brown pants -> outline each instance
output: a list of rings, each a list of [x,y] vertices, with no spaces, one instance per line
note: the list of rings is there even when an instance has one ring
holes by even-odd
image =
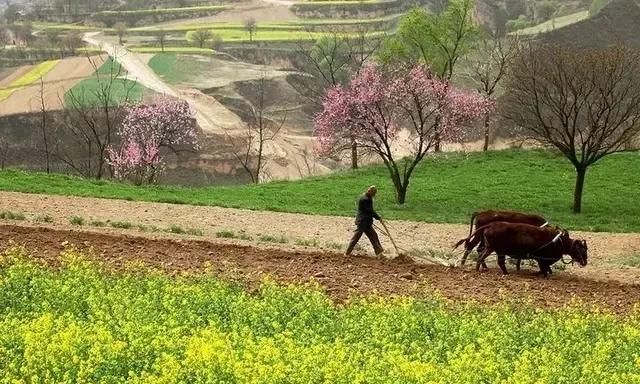
[[[380,243],[379,238],[376,232],[372,226],[370,226],[365,228],[357,227],[354,231],[346,252],[347,255],[350,255],[364,233],[368,237],[374,249],[376,256],[384,251]]]

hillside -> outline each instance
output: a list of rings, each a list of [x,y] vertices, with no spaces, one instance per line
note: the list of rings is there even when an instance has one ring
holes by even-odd
[[[583,48],[599,48],[614,45],[623,45],[633,47],[640,47],[640,3],[636,0],[614,0],[593,17],[552,31],[541,36],[543,42],[558,44],[571,44]]]

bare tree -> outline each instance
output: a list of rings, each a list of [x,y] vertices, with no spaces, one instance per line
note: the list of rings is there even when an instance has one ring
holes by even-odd
[[[479,56],[472,61],[470,76],[476,83],[478,92],[486,96],[491,100],[495,100],[495,95],[499,85],[505,77],[506,72],[510,63],[517,51],[519,42],[517,36],[511,37],[507,39],[502,39],[494,36],[492,37],[483,39],[479,44],[475,54]],[[486,115],[484,122],[484,141],[483,150],[487,152],[489,145],[490,134],[491,126],[491,115]]]
[[[61,41],[60,35],[58,31],[54,29],[47,29],[45,32],[46,40],[50,47],[52,48],[56,47],[60,45]]]
[[[0,25],[0,48],[4,48],[4,45],[8,44],[10,41],[9,34],[8,36],[8,31],[6,27],[2,25]]]
[[[29,46],[34,39],[32,23],[28,21],[20,25],[16,25],[16,31],[15,35],[26,45],[24,46]]]
[[[58,159],[84,177],[102,178],[107,170],[105,158],[105,151],[113,141],[114,133],[125,117],[126,110],[122,106],[132,102],[132,92],[137,83],[128,80],[123,75],[121,66],[116,63],[116,59],[106,62],[110,65],[108,71],[103,70],[99,71],[96,61],[88,56],[89,61],[95,70],[95,85],[91,87],[83,87],[69,91],[65,96],[66,113],[61,125],[61,132],[56,143],[56,155]]]
[[[210,38],[211,42],[210,45],[213,50],[217,50],[216,51],[221,49],[223,42],[223,38],[219,34],[213,33],[212,32],[211,40]]]
[[[276,138],[285,123],[287,118],[286,111],[272,110],[266,107],[266,76],[264,72],[258,81],[257,97],[257,101],[254,103],[249,102],[250,112],[249,120],[246,127],[246,132],[238,137],[233,137],[228,134],[227,135],[232,145],[232,150],[233,154],[247,173],[253,183],[258,184],[264,177],[266,166],[268,162],[265,155],[265,146]],[[269,118],[269,115],[277,114],[279,112],[284,112],[283,116],[276,120]]]
[[[156,34],[156,40],[160,46],[161,47],[161,51],[164,52],[165,48],[165,45],[167,37],[167,32],[162,28],[158,30],[158,31]]]
[[[77,49],[83,45],[81,44],[83,44],[81,35],[77,32],[69,32],[64,38],[63,43],[64,47],[68,50],[71,55],[75,55]]]
[[[114,28],[118,37],[118,41],[120,45],[122,45],[124,40],[124,38],[127,32],[127,27],[125,23],[119,22],[114,25]]]
[[[213,36],[213,34],[210,30],[204,29],[199,29],[189,34],[189,40],[190,40],[196,45],[200,48],[204,48],[207,42],[211,40]]]
[[[353,35],[348,37],[338,32],[325,35],[312,44],[305,42],[298,43],[298,52],[304,59],[305,63],[303,70],[311,76],[304,81],[299,83],[298,87],[300,92],[308,98],[317,108],[321,107],[323,98],[327,90],[338,85],[346,85],[352,72],[358,74],[361,69],[375,54],[380,47],[382,40],[378,38],[373,39],[369,37],[370,31],[366,27],[362,27]],[[342,151],[351,151],[351,169],[358,169],[358,146],[354,137],[347,148],[343,148]]]
[[[249,33],[250,41],[253,41],[253,36],[257,29],[257,24],[255,18],[251,17],[245,21],[244,26],[245,30]]]
[[[40,100],[40,123],[41,133],[43,138],[44,154],[45,156],[46,172],[50,174],[50,153],[48,132],[47,121],[47,111],[45,99],[44,86],[44,82],[42,76],[40,79],[39,102]]]
[[[4,170],[5,168],[6,162],[10,156],[9,155],[10,148],[8,140],[5,138],[0,136],[0,169]]]
[[[518,50],[508,80],[504,116],[526,132],[532,138],[543,144],[557,148],[571,162],[576,171],[573,211],[579,214],[582,210],[582,200],[585,177],[589,167],[607,155],[624,150],[625,144],[640,132],[640,51],[629,48],[615,47],[593,50],[581,50],[562,46],[535,46],[530,44]]]

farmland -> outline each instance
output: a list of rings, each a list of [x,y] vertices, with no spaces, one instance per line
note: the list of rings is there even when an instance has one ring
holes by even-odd
[[[634,382],[639,379],[636,352],[640,345],[637,315],[622,319],[603,313],[590,313],[578,308],[544,313],[527,307],[515,310],[509,306],[487,307],[449,303],[440,299],[360,299],[338,306],[316,288],[304,288],[264,282],[251,294],[234,284],[209,276],[182,276],[174,279],[158,273],[141,274],[139,267],[114,275],[82,259],[78,251],[64,251],[61,269],[52,271],[23,258],[18,250],[10,250],[2,259],[3,308],[0,317],[0,345],[3,351],[0,364],[5,379],[31,378],[61,382],[145,382],[222,379],[245,382],[356,382],[363,380],[378,382],[446,382],[472,383],[497,380],[529,381]]]
[[[582,383],[640,383],[640,208],[638,201],[640,155],[639,105],[628,100],[640,100],[640,52],[609,47],[618,35],[633,43],[640,6],[636,0],[605,2],[522,0],[498,2],[374,0],[352,1],[225,0],[216,3],[197,0],[71,0],[60,2],[29,0],[0,9],[0,144],[0,383]],[[540,228],[505,224],[473,230],[472,214],[489,208],[540,214],[551,225]],[[465,266],[459,264],[463,249],[453,245],[473,233],[507,258],[508,275],[501,272],[492,253],[486,270],[476,271],[477,248]],[[385,221],[353,228],[358,200],[370,185],[376,185],[375,209]],[[374,256],[366,237],[345,255],[348,240],[361,230],[378,232],[384,251]],[[556,54],[536,54],[546,39],[564,44]],[[570,47],[577,41],[594,46],[588,54]],[[538,274],[546,262],[552,263],[550,277]],[[527,258],[517,270],[515,258]]]
[[[77,105],[96,106],[104,105],[105,100],[109,106],[120,105],[123,101],[132,102],[136,102],[141,100],[145,89],[138,83],[132,80],[126,78],[126,73],[118,63],[109,58],[101,65],[97,67],[94,74],[90,77],[80,82],[65,93],[64,99],[67,106]],[[105,99],[104,91],[109,90],[108,100]]]
[[[59,61],[53,60],[51,61],[44,62],[36,66],[31,70],[19,78],[15,80],[2,89],[0,89],[0,101],[7,99],[12,93],[32,84],[36,82],[58,64]]]

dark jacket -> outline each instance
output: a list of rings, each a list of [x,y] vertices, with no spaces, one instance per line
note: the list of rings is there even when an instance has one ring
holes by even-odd
[[[373,219],[380,220],[380,216],[377,214],[373,208],[373,199],[365,193],[358,201],[358,210],[356,218],[355,223],[359,228],[367,228],[373,225]]]

